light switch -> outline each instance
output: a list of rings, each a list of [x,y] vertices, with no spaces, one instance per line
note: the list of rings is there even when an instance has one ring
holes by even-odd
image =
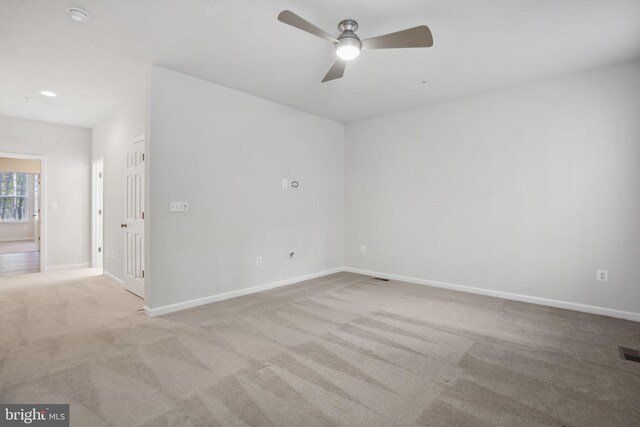
[[[189,211],[188,204],[188,202],[175,201],[171,201],[173,202],[170,202],[169,211],[175,213],[185,213]]]
[[[57,202],[51,202],[51,209],[53,210],[57,210],[58,206]]]

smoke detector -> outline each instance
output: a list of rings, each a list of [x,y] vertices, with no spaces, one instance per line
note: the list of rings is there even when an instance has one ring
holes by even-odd
[[[90,15],[86,11],[81,8],[73,6],[68,8],[67,7],[67,12],[70,18],[75,21],[78,22],[85,22],[89,19]]]

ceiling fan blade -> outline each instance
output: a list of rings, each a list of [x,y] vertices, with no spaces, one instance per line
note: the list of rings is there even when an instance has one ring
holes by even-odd
[[[288,10],[283,10],[278,16],[279,21],[309,33],[332,43],[339,43],[339,41],[321,29],[307,21],[299,16]]]
[[[338,59],[330,69],[322,81],[322,83],[333,80],[338,79],[343,77],[346,65],[346,61]]]
[[[433,44],[433,38],[431,32],[427,26],[424,25],[380,36],[362,40],[362,49],[382,49],[405,48],[410,48],[431,47]]]

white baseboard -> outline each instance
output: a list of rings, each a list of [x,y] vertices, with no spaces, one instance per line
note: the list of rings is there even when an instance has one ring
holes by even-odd
[[[35,243],[35,239],[32,237],[24,237],[20,238],[4,238],[0,239],[0,242],[9,242],[28,241],[34,241]]]
[[[371,271],[349,267],[345,267],[344,271],[371,276],[440,288],[482,295],[535,304],[594,314],[607,316],[640,322],[640,313],[583,304],[565,301],[525,295],[473,287],[443,282],[422,279],[399,275]]]
[[[296,283],[345,271],[344,267],[340,267],[324,271],[265,284],[243,289],[181,302],[179,303],[152,308],[145,305],[144,308],[145,313],[150,316],[156,316],[170,313],[211,303],[238,297]]]
[[[341,267],[316,273],[229,292],[205,297],[174,304],[152,308],[144,306],[145,313],[150,316],[156,316],[166,314],[215,302],[238,297],[300,282],[344,271],[370,276],[384,278],[457,291],[494,297],[575,311],[607,316],[640,322],[640,313],[565,301],[505,292],[424,279],[372,271],[350,267]],[[105,270],[104,274],[119,283],[124,283]]]
[[[55,271],[70,270],[87,268],[91,267],[91,263],[83,263],[81,264],[62,265],[58,266],[49,266],[45,268],[45,271]]]
[[[115,276],[109,272],[103,269],[103,275],[109,278],[110,279],[123,287],[125,286],[125,283],[120,279]]]

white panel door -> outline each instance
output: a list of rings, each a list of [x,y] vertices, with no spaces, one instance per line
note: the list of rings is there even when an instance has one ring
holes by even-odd
[[[125,218],[120,227],[124,230],[125,284],[126,289],[139,296],[144,298],[144,174],[144,138],[133,143],[126,157],[125,182]]]

